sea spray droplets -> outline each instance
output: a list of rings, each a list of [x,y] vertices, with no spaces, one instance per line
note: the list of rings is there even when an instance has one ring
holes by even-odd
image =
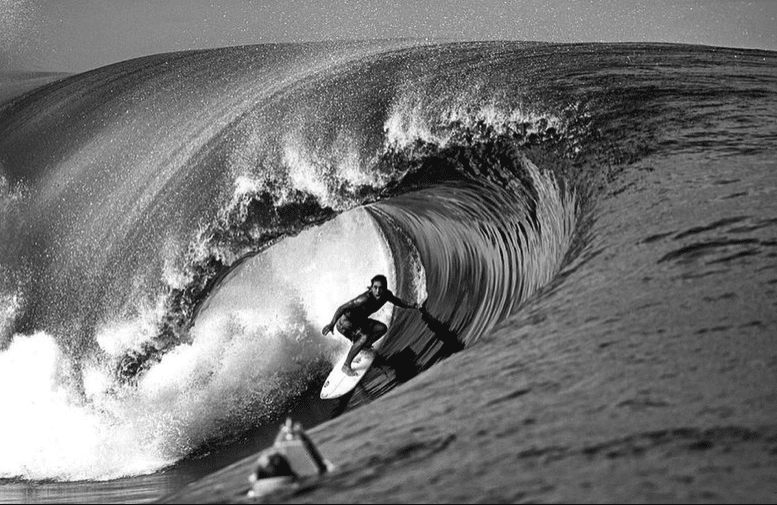
[[[352,207],[360,202],[360,197],[367,191],[377,191],[387,183],[385,175],[373,169],[377,156],[366,156],[360,150],[355,136],[345,131],[339,131],[333,142],[324,149],[317,146],[311,146],[296,135],[290,135],[284,140],[282,161],[284,166],[286,179],[278,189],[278,203],[283,204],[299,192],[314,196],[321,206],[341,211]]]
[[[38,7],[35,2],[27,0],[0,0],[0,53],[10,53],[22,49],[26,49],[31,40],[36,38],[29,32],[36,29],[36,21]]]
[[[412,102],[404,98],[393,106],[384,125],[386,149],[408,149],[419,142],[438,145],[441,149],[453,142],[466,142],[481,141],[494,136],[509,136],[521,138],[526,143],[531,142],[534,137],[557,136],[563,135],[565,128],[565,122],[554,114],[527,111],[519,107],[505,108],[492,101],[477,107],[464,103],[437,112],[419,101]]]
[[[21,306],[21,295],[14,293],[11,294],[0,291],[0,347],[3,347],[6,340],[10,339],[10,333],[12,332],[13,322]]]
[[[18,265],[19,258],[17,252],[13,250],[15,245],[13,241],[4,241],[0,247],[0,349],[11,338],[14,322],[24,305],[24,285],[31,276],[28,265],[24,264]],[[0,174],[0,237],[11,237],[18,236],[19,227],[23,225],[18,221],[17,210],[24,200],[26,191],[24,186],[20,183],[12,187],[4,177]]]

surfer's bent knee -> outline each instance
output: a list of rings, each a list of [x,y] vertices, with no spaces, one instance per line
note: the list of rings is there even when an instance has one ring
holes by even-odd
[[[366,338],[363,331],[360,326],[354,323],[350,320],[344,316],[339,319],[336,325],[337,330],[344,336],[349,340],[355,343],[359,341],[359,339]]]
[[[370,319],[370,333],[374,338],[378,338],[384,335],[387,331],[388,327],[384,324],[382,322]]]
[[[350,339],[355,329],[355,325],[349,320],[342,316],[336,323],[336,329],[343,335]]]

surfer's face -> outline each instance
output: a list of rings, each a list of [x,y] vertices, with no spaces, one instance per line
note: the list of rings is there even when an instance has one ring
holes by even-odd
[[[384,296],[386,291],[386,287],[383,283],[379,281],[374,281],[371,287],[372,296],[379,300]]]

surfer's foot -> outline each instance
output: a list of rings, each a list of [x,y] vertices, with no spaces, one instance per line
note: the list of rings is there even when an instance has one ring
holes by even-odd
[[[358,373],[349,366],[345,365],[343,365],[342,369],[343,373],[344,373],[349,376],[356,376],[357,374]]]

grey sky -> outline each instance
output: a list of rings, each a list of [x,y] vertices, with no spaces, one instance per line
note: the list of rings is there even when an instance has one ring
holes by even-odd
[[[143,55],[187,49],[276,42],[407,37],[467,40],[505,39],[567,42],[590,41],[641,41],[674,42],[777,50],[777,1],[659,0],[453,0],[380,0],[344,1],[317,0],[223,1],[189,0],[0,0],[0,68],[76,72]]]

